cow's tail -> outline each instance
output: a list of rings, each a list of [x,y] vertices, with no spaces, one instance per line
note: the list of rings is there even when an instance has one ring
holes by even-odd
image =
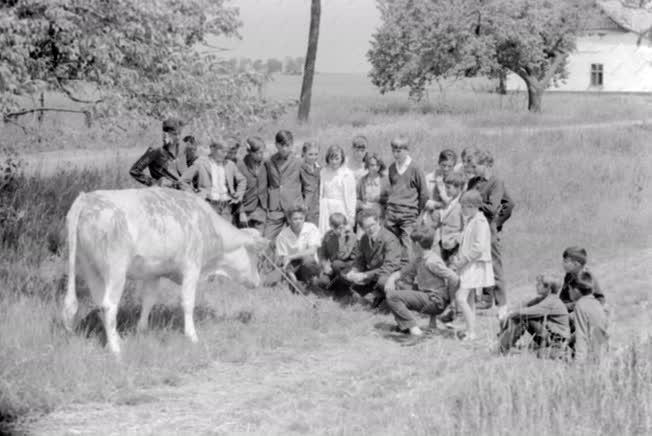
[[[66,217],[68,249],[68,275],[67,290],[64,301],[62,313],[64,326],[69,331],[73,331],[74,318],[78,308],[78,304],[75,285],[76,271],[76,260],[77,248],[79,215],[80,215],[83,203],[82,199],[85,194],[81,193],[73,203]]]

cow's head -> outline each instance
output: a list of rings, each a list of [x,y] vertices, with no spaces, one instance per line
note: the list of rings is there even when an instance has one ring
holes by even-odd
[[[252,288],[261,286],[261,280],[257,265],[257,254],[254,248],[242,246],[234,250],[226,253],[223,258],[219,263],[216,272],[214,273],[227,276],[236,281]]]

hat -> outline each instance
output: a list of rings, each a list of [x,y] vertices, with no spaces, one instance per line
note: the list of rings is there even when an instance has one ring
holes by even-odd
[[[163,121],[162,126],[162,131],[167,132],[180,133],[181,130],[183,126],[183,124],[180,119],[172,117]]]
[[[587,253],[585,249],[580,247],[573,246],[566,249],[563,253],[563,258],[568,258],[568,259],[576,261],[582,265],[585,265],[587,260]]]

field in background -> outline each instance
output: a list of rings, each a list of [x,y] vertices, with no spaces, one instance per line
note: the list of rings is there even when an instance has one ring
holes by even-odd
[[[328,433],[347,434],[524,434],[644,434],[652,431],[652,343],[628,347],[635,337],[649,334],[650,248],[652,151],[649,126],[606,129],[516,132],[501,126],[552,125],[651,117],[649,98],[638,96],[545,95],[542,117],[523,113],[524,95],[499,96],[474,91],[471,85],[457,84],[425,103],[409,103],[404,93],[378,97],[368,83],[332,75],[316,76],[312,122],[298,126],[291,115],[280,122],[253,129],[269,138],[277,128],[291,128],[297,137],[347,145],[356,132],[369,136],[371,148],[387,157],[390,138],[405,133],[413,140],[413,156],[431,170],[437,151],[446,146],[459,151],[468,144],[487,147],[495,154],[497,171],[504,179],[518,206],[504,233],[506,274],[512,299],[517,302],[533,291],[534,277],[540,273],[560,274],[561,251],[568,245],[585,245],[614,312],[614,358],[588,370],[537,360],[524,355],[501,359],[490,352],[496,325],[491,317],[482,317],[483,338],[471,347],[442,336],[413,347],[403,347],[387,332],[392,317],[321,300],[316,311],[283,289],[245,290],[228,282],[203,285],[198,309],[200,345],[194,348],[183,339],[176,298],[168,294],[150,333],[144,336],[127,335],[124,364],[114,363],[95,340],[65,334],[59,322],[59,299],[65,282],[63,216],[79,190],[136,186],[113,159],[99,170],[66,170],[48,177],[19,179],[12,190],[2,192],[0,268],[0,412],[19,417],[55,411],[34,427],[39,432],[104,432],[108,423],[120,434],[142,434],[142,424],[152,421],[148,431],[237,432],[300,434]],[[298,80],[282,76],[266,92],[271,96],[288,97]],[[131,284],[123,310],[134,315],[137,292]],[[490,135],[474,131],[473,127],[499,127]]]

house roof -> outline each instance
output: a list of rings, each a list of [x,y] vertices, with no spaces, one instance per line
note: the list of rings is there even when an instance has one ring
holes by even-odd
[[[588,15],[584,26],[585,30],[616,30],[618,29],[633,32],[640,35],[649,31],[652,27],[652,0],[645,0],[642,2],[639,0],[597,0],[594,8]]]

